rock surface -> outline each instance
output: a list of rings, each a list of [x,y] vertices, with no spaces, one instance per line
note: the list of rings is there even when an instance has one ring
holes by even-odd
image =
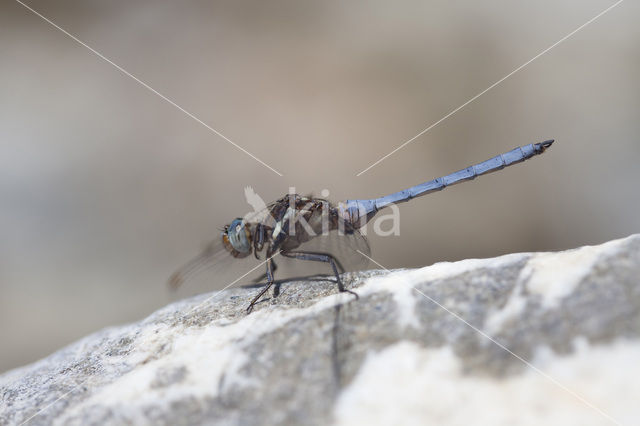
[[[203,295],[169,305],[138,323],[99,331],[38,362],[0,375],[0,424],[168,424],[264,424],[287,423],[324,424],[426,424],[638,424],[640,416],[640,235],[565,252],[512,254],[493,259],[441,263],[415,270],[365,272],[344,276],[349,288],[357,289],[359,301],[347,294],[335,294],[335,284],[325,281],[284,283],[279,298],[259,304],[249,316],[243,311],[256,289],[235,289]]]

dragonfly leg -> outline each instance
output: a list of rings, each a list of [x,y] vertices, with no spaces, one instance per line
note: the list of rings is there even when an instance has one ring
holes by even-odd
[[[324,253],[320,253],[300,251],[290,251],[288,252],[281,252],[281,255],[287,257],[301,260],[305,260],[323,262],[330,264],[332,268],[337,281],[338,288],[340,292],[347,292],[353,294],[358,299],[358,294],[350,290],[345,289],[339,275],[338,268],[339,263],[337,261],[332,255]]]
[[[268,279],[268,274],[264,273],[265,274],[262,274],[258,277],[255,279],[251,281],[254,283],[259,283],[263,281]],[[278,267],[275,261],[276,260],[271,260],[272,266],[272,270],[271,268],[272,275],[276,272]]]
[[[255,258],[259,260],[260,258],[257,252],[262,251],[264,246],[265,234],[265,228],[263,224],[259,223],[256,227],[253,238],[254,247],[253,250]]]
[[[271,258],[268,258],[266,262],[266,267],[267,283],[259,293],[258,295],[254,297],[247,308],[247,313],[250,313],[253,309],[255,305],[258,301],[269,289],[274,283],[273,274],[274,269],[273,266],[273,262]]]

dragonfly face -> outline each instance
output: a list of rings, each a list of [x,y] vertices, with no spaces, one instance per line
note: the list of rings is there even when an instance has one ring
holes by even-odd
[[[248,256],[251,252],[252,244],[251,233],[249,227],[245,223],[242,218],[236,218],[230,224],[225,226],[221,236],[225,249],[230,252],[233,257],[240,258]]]

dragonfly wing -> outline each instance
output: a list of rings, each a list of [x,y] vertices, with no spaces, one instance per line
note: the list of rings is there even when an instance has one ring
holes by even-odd
[[[187,262],[172,274],[168,282],[169,286],[172,290],[180,290],[180,297],[223,289],[228,286],[239,286],[251,282],[251,278],[262,274],[265,268],[264,261],[255,259],[253,255],[242,258],[234,258],[223,246],[221,238],[217,238],[201,252]]]

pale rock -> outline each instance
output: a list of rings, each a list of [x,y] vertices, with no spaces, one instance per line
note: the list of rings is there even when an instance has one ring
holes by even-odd
[[[247,303],[258,290],[242,288],[207,294],[171,304],[138,323],[106,329],[89,336],[36,363],[0,375],[0,424],[163,424],[451,424],[638,424],[640,415],[640,234],[623,239],[559,253],[523,253],[489,259],[442,263],[415,270],[361,272],[344,276],[347,286],[361,295],[337,294],[331,281],[301,281],[282,284],[280,297],[260,303],[252,314],[245,314]]]

